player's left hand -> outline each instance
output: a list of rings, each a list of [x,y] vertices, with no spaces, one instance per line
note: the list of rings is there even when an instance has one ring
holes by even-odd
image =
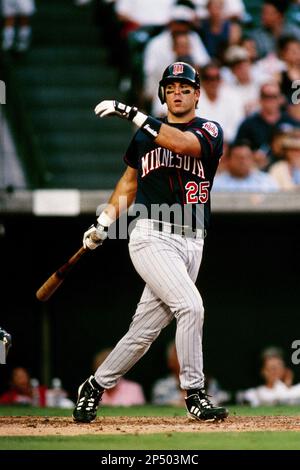
[[[106,100],[99,103],[95,108],[95,114],[101,118],[107,116],[116,116],[127,119],[131,121],[136,115],[138,111],[137,107],[130,106],[114,100]]]
[[[107,237],[108,236],[105,227],[99,224],[95,225],[97,226],[93,225],[84,233],[83,240],[83,244],[84,248],[89,248],[87,249],[93,250],[95,249],[102,244]]]

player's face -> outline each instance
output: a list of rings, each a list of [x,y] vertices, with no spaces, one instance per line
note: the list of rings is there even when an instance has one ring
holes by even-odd
[[[199,98],[199,90],[197,90],[190,85],[186,83],[178,82],[172,82],[167,84],[165,88],[166,101],[169,112],[175,116],[180,117],[186,115],[195,109],[197,102]]]

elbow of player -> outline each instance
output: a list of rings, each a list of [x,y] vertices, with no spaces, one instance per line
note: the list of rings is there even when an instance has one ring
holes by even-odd
[[[200,146],[198,140],[192,136],[192,138],[184,133],[182,133],[181,136],[173,140],[173,151],[178,154],[182,155],[186,155],[197,156],[199,155]]]

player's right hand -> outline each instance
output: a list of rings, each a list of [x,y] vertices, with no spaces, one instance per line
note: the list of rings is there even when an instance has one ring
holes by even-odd
[[[83,244],[84,248],[89,248],[87,249],[93,250],[100,246],[107,237],[107,228],[99,224],[95,225],[97,226],[93,225],[84,233],[83,238]]]
[[[138,112],[138,109],[135,107],[127,105],[115,100],[104,100],[98,104],[95,108],[95,114],[100,117],[111,116],[117,116],[132,121]]]

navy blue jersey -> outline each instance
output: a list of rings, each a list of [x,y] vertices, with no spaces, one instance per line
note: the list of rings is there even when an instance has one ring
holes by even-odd
[[[165,204],[172,206],[177,203],[183,208],[191,212],[193,225],[208,227],[210,212],[210,193],[214,178],[223,149],[223,131],[218,123],[201,118],[196,117],[188,123],[170,124],[165,120],[167,124],[180,130],[192,132],[199,140],[201,147],[201,157],[197,158],[186,155],[176,154],[166,148],[162,148],[140,130],[136,132],[130,144],[124,157],[126,164],[133,168],[138,170],[138,184],[136,198],[136,203],[146,206],[149,218],[154,218],[151,214],[151,206]],[[203,221],[198,220],[201,212],[203,216]]]

